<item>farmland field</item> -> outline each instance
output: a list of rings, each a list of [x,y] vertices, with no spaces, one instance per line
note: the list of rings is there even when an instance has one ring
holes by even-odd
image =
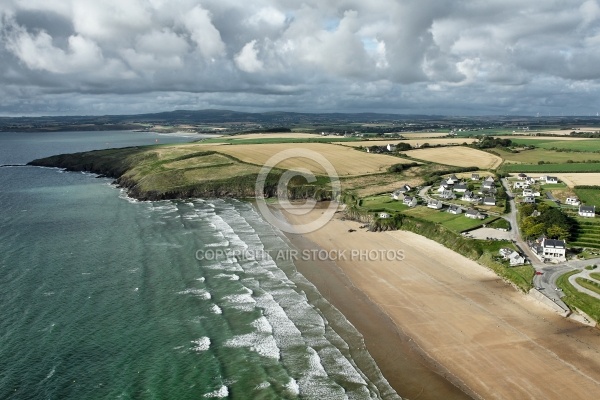
[[[517,153],[508,152],[500,149],[494,149],[493,151],[498,154],[504,159],[511,163],[537,164],[538,161],[550,162],[558,164],[566,163],[569,160],[576,162],[591,160],[600,160],[600,153],[578,152],[561,152],[539,148],[531,150],[524,150]]]
[[[385,146],[389,144],[407,143],[414,147],[418,147],[426,143],[433,146],[439,145],[456,144],[471,143],[478,140],[477,139],[467,138],[434,138],[432,139],[411,139],[401,140],[395,139],[389,140],[349,141],[339,143],[345,145],[355,147],[364,146],[362,147],[379,146]]]
[[[577,196],[584,204],[589,205],[595,205],[599,212],[600,210],[600,186],[597,189],[582,189],[578,188],[574,189]],[[599,180],[594,183],[600,185],[600,180]],[[600,175],[599,178],[600,179]]]
[[[533,146],[546,149],[552,149],[552,148],[585,152],[600,151],[600,139],[587,139],[575,138],[568,140],[556,140],[545,138],[545,140],[527,139],[510,139],[515,143],[520,145]]]
[[[495,155],[482,151],[462,146],[454,147],[430,148],[415,150],[411,150],[403,153],[413,158],[444,164],[463,167],[469,167],[473,166],[483,169],[492,169],[496,168],[502,163],[502,159]]]
[[[255,144],[232,146],[206,146],[202,149],[214,151],[231,156],[244,162],[262,166],[273,156],[285,150],[296,150],[297,156],[282,161],[277,167],[285,169],[307,168],[312,172],[318,174],[325,174],[325,169],[315,161],[303,156],[302,150],[312,151],[321,154],[333,165],[340,177],[367,174],[372,174],[386,172],[391,165],[403,163],[410,163],[414,161],[392,156],[360,152],[348,147],[322,143],[300,143],[293,146],[286,144]]]

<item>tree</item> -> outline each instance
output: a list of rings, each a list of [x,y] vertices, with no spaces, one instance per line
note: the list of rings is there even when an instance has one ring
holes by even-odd
[[[570,233],[569,230],[564,228],[564,227],[557,225],[550,225],[546,230],[546,234],[548,238],[566,240],[570,237]]]
[[[545,229],[545,224],[543,223],[538,223],[525,230],[525,236],[530,238],[533,237],[538,237],[542,235],[544,233]]]

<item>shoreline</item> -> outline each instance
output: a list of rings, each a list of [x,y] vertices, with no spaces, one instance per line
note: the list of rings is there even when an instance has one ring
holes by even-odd
[[[327,260],[309,261],[299,259],[294,261],[297,271],[308,280],[329,303],[334,307],[352,324],[362,337],[367,350],[383,376],[400,397],[407,399],[473,399],[475,394],[469,395],[466,387],[461,387],[461,382],[432,358],[395,324],[391,317],[362,291],[353,284],[349,278],[336,262]],[[320,245],[301,235],[281,232],[282,236],[290,246],[300,252],[307,250],[325,250]],[[268,206],[283,217],[276,205]],[[390,346],[394,348],[393,355],[389,350]]]
[[[320,293],[344,315],[363,336],[367,349],[392,387],[404,398],[451,398],[439,390],[451,386],[463,398],[563,398],[567,392],[571,398],[583,398],[600,389],[600,332],[565,319],[548,310],[526,295],[517,291],[490,270],[424,237],[405,231],[379,233],[365,232],[359,228],[360,223],[333,218],[323,229],[304,235],[284,234],[296,249],[358,249],[405,248],[407,257],[401,262],[318,261],[296,262],[298,271],[317,287]],[[311,218],[310,213],[304,216],[284,215],[289,222],[303,223]],[[431,388],[429,397],[416,386]],[[321,211],[313,209],[312,218]],[[349,228],[357,230],[348,234]]]

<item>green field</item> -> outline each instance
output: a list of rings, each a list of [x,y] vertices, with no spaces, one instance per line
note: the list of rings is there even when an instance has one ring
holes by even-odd
[[[540,165],[536,164],[505,164],[501,166],[501,169],[506,172],[526,172],[541,173],[546,172],[550,173],[555,172],[555,173],[564,172],[600,172],[600,163],[565,163],[563,164],[544,164]]]
[[[568,277],[579,272],[580,271],[573,271],[559,277],[556,283],[559,288],[561,288],[565,296],[561,299],[572,308],[577,308],[581,310],[591,317],[596,321],[600,321],[600,300],[576,290],[568,281]]]
[[[519,139],[510,139],[516,144],[527,146],[534,146],[538,148],[549,149],[559,149],[586,152],[600,151],[600,139],[574,140],[560,140],[544,139],[540,140],[534,139]]]
[[[539,161],[550,162],[557,164],[567,163],[567,161],[571,160],[575,162],[581,162],[589,160],[600,160],[600,153],[580,152],[562,152],[550,150],[542,148],[538,148],[530,150],[523,150],[515,153],[496,148],[492,151],[510,163],[537,164]]]
[[[489,223],[495,220],[498,217],[489,217],[484,220],[475,220],[466,217],[464,213],[456,215],[447,212],[446,209],[438,210],[431,209],[424,206],[419,206],[417,207],[408,209],[402,213],[404,214],[441,224],[451,230],[457,232],[473,229],[483,224]]]
[[[596,189],[591,189],[575,188],[574,190],[576,194],[581,201],[583,203],[587,205],[596,205],[597,211],[600,209],[600,186]]]
[[[600,283],[584,278],[578,277],[580,278],[576,278],[576,282],[578,283],[585,288],[594,292],[600,295]]]
[[[361,200],[360,205],[361,207],[366,209],[370,212],[375,212],[382,211],[393,212],[402,211],[410,208],[402,203],[401,199],[400,201],[392,199],[390,195],[381,195],[379,196],[375,196],[367,197]]]
[[[583,247],[593,249],[600,249],[600,222],[596,219],[576,217],[578,224],[578,230],[575,239],[568,245],[575,247]]]

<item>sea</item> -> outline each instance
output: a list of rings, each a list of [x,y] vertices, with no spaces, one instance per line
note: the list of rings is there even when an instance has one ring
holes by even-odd
[[[85,132],[0,133],[0,351],[0,399],[191,399],[214,398],[245,399],[361,399],[398,398],[370,357],[358,332],[296,269],[290,257],[273,257],[291,249],[285,237],[264,221],[251,203],[229,199],[189,199],[177,201],[140,202],[130,198],[109,179],[90,174],[21,165],[39,157],[97,149],[199,140],[200,136],[112,131]]]

